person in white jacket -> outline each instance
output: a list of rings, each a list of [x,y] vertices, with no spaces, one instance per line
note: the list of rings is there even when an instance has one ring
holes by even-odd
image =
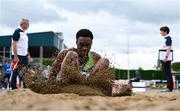
[[[28,49],[28,37],[25,31],[29,28],[29,20],[27,19],[22,19],[22,21],[20,23],[20,27],[15,30],[12,37],[12,53],[13,63],[15,62],[23,66],[26,66],[27,68],[28,64],[28,58],[29,54]],[[16,85],[17,79],[16,79],[18,74],[18,70],[14,70],[12,76],[11,81],[11,85],[12,89],[16,89],[17,87]]]
[[[168,35],[170,31],[170,29],[166,26],[164,26],[160,28],[160,32],[162,37],[163,37],[164,40],[162,44],[162,49],[166,50],[165,56],[164,57],[162,61],[161,60],[162,64],[162,68],[163,72],[166,76],[167,80],[167,88],[168,88],[167,92],[172,92],[173,90],[173,82],[171,70],[171,62],[172,61],[168,60],[169,55],[170,57],[170,53],[172,46],[172,40],[170,36]]]

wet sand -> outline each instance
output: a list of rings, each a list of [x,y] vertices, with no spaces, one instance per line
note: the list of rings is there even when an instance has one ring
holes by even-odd
[[[158,111],[171,110],[180,111],[180,93],[176,92],[170,93],[154,92],[136,93],[131,96],[116,97],[98,96],[80,96],[76,94],[69,93],[51,94],[39,94],[34,92],[29,89],[17,89],[19,90],[9,91],[4,91],[0,92],[0,110],[31,110],[38,110],[36,111],[43,110],[84,110],[127,110],[134,111],[138,110],[149,111]]]

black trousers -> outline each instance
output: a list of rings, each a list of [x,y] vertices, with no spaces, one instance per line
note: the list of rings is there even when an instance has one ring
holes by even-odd
[[[168,62],[162,62],[162,69],[164,74],[165,74],[167,81],[167,88],[172,91],[173,89],[173,80],[171,70],[171,61],[166,61]]]
[[[19,75],[21,74],[19,74],[21,69],[19,68],[18,68],[14,70],[13,73],[11,81],[11,85],[12,89],[16,89],[16,84],[17,80],[16,82],[17,75]],[[22,66],[26,66],[24,67],[28,68],[28,60],[27,56],[18,56],[19,60],[19,64]],[[20,76],[20,81],[22,81],[22,77]],[[14,56],[11,57],[14,59]]]

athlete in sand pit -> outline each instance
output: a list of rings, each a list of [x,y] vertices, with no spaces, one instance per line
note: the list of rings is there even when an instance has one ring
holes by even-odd
[[[107,70],[109,66],[109,60],[105,58],[103,58],[98,54],[94,52],[90,51],[93,41],[93,35],[91,31],[87,29],[82,29],[78,31],[76,35],[76,42],[77,48],[71,48],[62,50],[58,55],[56,59],[52,65],[52,68],[50,72],[50,78],[55,80],[58,74],[60,77],[60,81],[65,82],[66,82],[67,76],[66,74],[67,66],[74,67],[75,67],[81,72],[82,76],[88,77],[89,75],[93,74],[95,75],[101,73],[101,71]]]
[[[110,96],[116,96],[131,95],[132,91],[130,85],[126,84],[117,84],[113,82],[113,78],[109,69],[109,60],[105,58],[103,58],[98,54],[94,52],[90,51],[92,45],[93,39],[93,35],[91,31],[87,29],[82,29],[77,32],[76,37],[76,42],[77,48],[71,48],[62,50],[57,56],[57,57],[52,65],[52,67],[50,71],[50,75],[48,80],[43,81],[39,80],[36,78],[31,79],[28,75],[24,77],[26,81],[27,86],[31,89],[36,92],[45,94],[48,93],[64,93],[69,92],[69,90],[67,90],[65,86],[68,84],[74,84],[87,85],[94,88],[95,87],[101,90],[103,94]],[[79,94],[79,92],[81,92],[78,87],[74,88],[73,89],[74,86],[70,88],[70,93],[71,92],[73,92]],[[30,76],[31,74],[33,72],[30,72]],[[86,88],[84,90],[86,93]],[[87,92],[89,92],[88,88]]]

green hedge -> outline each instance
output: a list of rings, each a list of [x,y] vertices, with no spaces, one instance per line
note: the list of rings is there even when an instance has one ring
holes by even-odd
[[[172,69],[175,71],[180,71],[180,62],[176,62],[172,63]]]
[[[165,80],[166,78],[162,71],[160,70],[141,70],[139,71],[141,74],[141,78],[144,80],[150,80],[154,79],[161,80]],[[115,79],[118,79],[116,80],[121,79],[127,79],[127,70],[119,69],[115,69],[115,73],[116,71],[115,75]],[[130,78],[134,78],[136,74],[135,73],[136,70],[130,70]]]
[[[51,66],[53,62],[53,60],[51,59],[43,59],[43,65],[47,65],[46,66],[50,65]]]

